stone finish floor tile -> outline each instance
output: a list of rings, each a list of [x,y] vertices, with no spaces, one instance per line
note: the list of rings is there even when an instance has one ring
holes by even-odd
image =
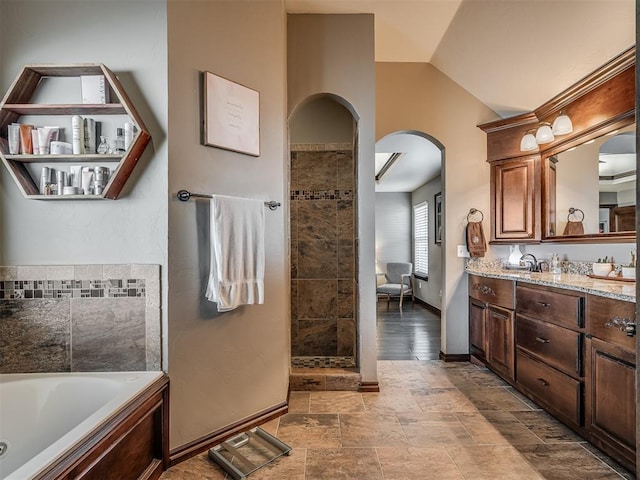
[[[465,388],[460,390],[469,401],[479,410],[529,411],[533,409],[510,392],[509,387],[505,388],[499,387],[477,387],[475,388]]]
[[[383,480],[383,476],[376,452],[374,448],[341,448],[339,449],[308,449],[307,454],[306,473],[305,480]]]
[[[362,394],[357,392],[328,391],[326,392],[312,392],[310,396],[310,413],[353,413],[364,412],[365,409]]]
[[[310,413],[309,409],[310,401],[310,392],[304,391],[293,391],[289,393],[288,412],[291,413]]]
[[[476,411],[477,409],[472,402],[468,399],[466,395],[456,388],[424,388],[411,390],[411,392],[419,406],[424,411]]]
[[[291,455],[282,457],[251,475],[250,480],[404,480],[606,480],[635,479],[634,475],[548,415],[535,404],[509,387],[490,371],[465,362],[445,363],[438,361],[384,361],[377,362],[381,393],[291,391],[289,398],[289,413],[267,423],[262,427],[293,448]],[[173,467],[162,475],[161,480],[220,480],[229,478],[207,457],[206,452]]]
[[[383,447],[376,449],[385,480],[414,480],[418,479],[431,480],[464,480],[463,476],[444,447],[405,447],[388,448]]]
[[[416,413],[408,412],[397,415],[402,428],[406,435],[410,446],[428,447],[445,446],[454,446],[474,444],[473,438],[452,412],[422,412]]]
[[[503,444],[513,445],[520,444],[541,444],[542,440],[518,420],[515,416],[508,412],[502,411],[480,411],[476,413],[468,412],[459,412],[455,414],[457,418],[472,437],[476,443],[480,445]]]
[[[546,480],[620,480],[620,476],[608,466],[578,444],[558,444],[556,445],[520,445],[516,447],[519,451],[537,471],[541,473]]]
[[[421,410],[410,391],[405,388],[400,388],[391,387],[387,388],[382,388],[380,392],[376,393],[369,393],[363,394],[363,399],[366,411],[374,413],[385,414],[403,412],[420,412]]]
[[[452,458],[464,476],[465,480],[495,480],[499,479],[518,480],[540,480],[544,478],[522,457],[513,446],[482,446],[448,447],[447,449]]]
[[[278,438],[285,443],[294,448],[335,448],[341,446],[340,433],[340,423],[337,414],[287,414],[280,418],[280,423],[278,429]]]
[[[407,446],[407,438],[397,418],[393,415],[380,415],[372,413],[365,414],[340,414],[340,430],[343,447],[367,447],[390,446]]]
[[[510,412],[516,418],[527,428],[548,444],[561,443],[582,442],[586,441],[577,434],[544,411],[539,410],[537,411],[524,411]]]

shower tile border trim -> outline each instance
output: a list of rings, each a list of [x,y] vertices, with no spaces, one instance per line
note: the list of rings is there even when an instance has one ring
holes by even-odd
[[[337,189],[333,190],[290,190],[290,200],[354,200],[353,190],[344,190]]]
[[[291,143],[290,146],[290,151],[293,152],[320,151],[353,151],[353,143]]]

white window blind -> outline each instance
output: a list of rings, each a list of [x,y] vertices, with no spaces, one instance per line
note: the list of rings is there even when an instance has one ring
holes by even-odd
[[[414,230],[414,273],[419,276],[428,277],[428,202],[423,202],[413,206],[414,216]]]

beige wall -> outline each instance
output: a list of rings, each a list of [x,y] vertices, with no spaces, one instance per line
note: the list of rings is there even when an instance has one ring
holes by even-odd
[[[486,160],[486,135],[475,125],[497,118],[496,114],[431,65],[419,63],[376,63],[376,140],[398,130],[415,130],[429,134],[445,146],[445,157],[443,169],[444,237],[443,250],[442,339],[441,350],[448,354],[468,353],[468,329],[467,284],[463,259],[456,256],[456,244],[464,244],[464,230],[467,214],[472,206],[485,212],[484,232],[489,232],[489,166]]]
[[[212,2],[171,0],[168,4],[169,126],[171,137],[169,148],[169,294],[168,350],[171,385],[171,448],[179,446],[286,400],[289,368],[288,262],[285,229],[288,208],[285,194],[286,138],[285,16],[281,0]],[[182,188],[197,192],[222,194],[283,202],[283,206],[275,211],[266,210],[266,264],[264,305],[244,306],[228,313],[217,314],[216,305],[205,300],[203,293],[209,268],[208,241],[208,201],[194,200],[184,203],[175,200],[175,193]],[[200,145],[200,75],[201,71],[210,71],[260,92],[260,158]]]
[[[288,103],[289,115],[302,103],[313,96],[326,92],[344,100],[357,122],[356,156],[358,181],[358,274],[359,292],[358,305],[360,369],[363,381],[372,382],[377,380],[376,365],[375,295],[374,224],[375,220],[374,163],[375,142],[374,137],[375,101],[374,18],[372,14],[352,15],[288,15]]]

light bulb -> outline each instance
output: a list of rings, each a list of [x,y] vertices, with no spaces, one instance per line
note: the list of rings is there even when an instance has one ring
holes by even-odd
[[[551,128],[548,124],[544,124],[539,127],[536,133],[535,139],[538,144],[544,144],[552,142],[555,138],[552,132]]]
[[[536,139],[532,133],[528,133],[523,136],[520,146],[521,151],[529,151],[536,150],[538,147],[538,143],[537,145]]]
[[[571,133],[573,130],[573,126],[570,118],[566,115],[561,113],[558,117],[554,120],[552,128],[552,133],[555,135],[563,135]]]

